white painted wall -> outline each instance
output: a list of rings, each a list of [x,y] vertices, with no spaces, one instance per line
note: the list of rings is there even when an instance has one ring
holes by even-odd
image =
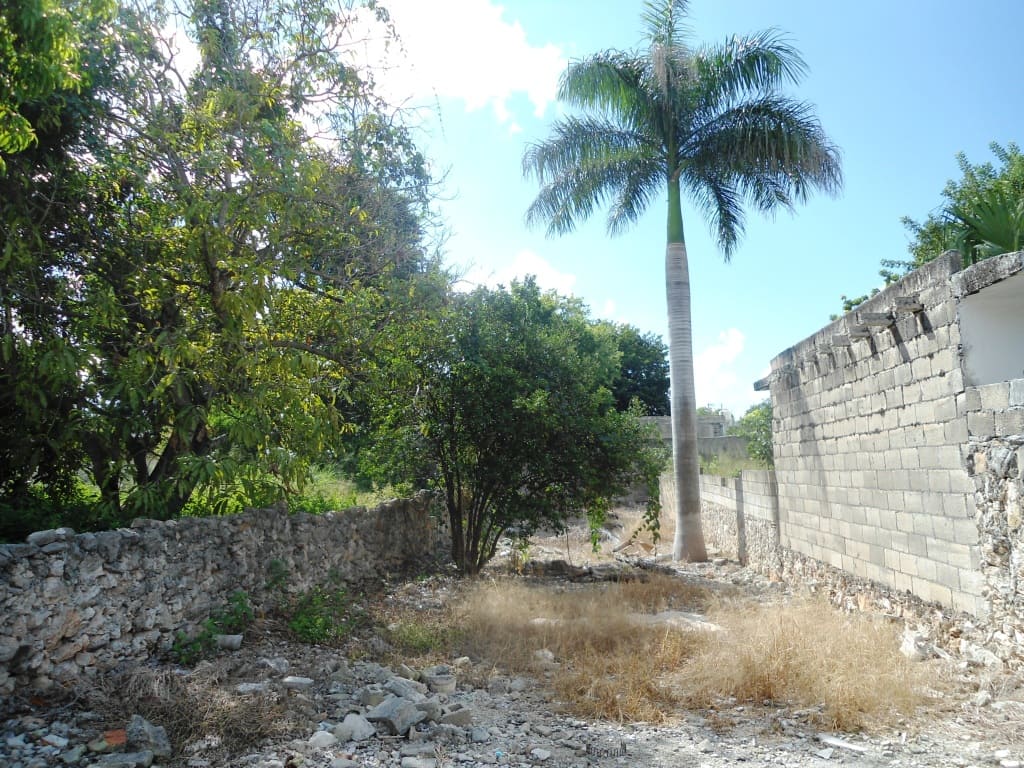
[[[1024,272],[1019,272],[961,300],[958,309],[961,339],[964,352],[964,372],[967,385],[977,386],[1024,378]]]

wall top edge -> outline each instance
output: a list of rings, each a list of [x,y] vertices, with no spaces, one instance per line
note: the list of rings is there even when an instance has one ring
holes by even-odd
[[[1024,251],[1017,251],[986,259],[969,266],[952,278],[954,296],[959,299],[982,290],[1011,276],[1024,270]]]
[[[916,297],[924,291],[950,281],[961,269],[960,254],[954,251],[948,251],[936,259],[907,274],[900,280],[886,287],[857,307],[799,342],[779,353],[771,362],[772,374],[795,364],[810,350],[817,347],[831,347],[835,336],[849,336],[852,329],[859,325],[858,316],[875,313],[880,314],[890,313],[897,302],[897,298]]]

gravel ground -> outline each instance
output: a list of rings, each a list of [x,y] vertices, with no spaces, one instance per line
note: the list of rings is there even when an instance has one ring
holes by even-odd
[[[118,746],[118,734],[131,714],[123,709],[133,685],[130,674],[108,678],[99,689],[66,691],[43,699],[20,693],[0,705],[0,765],[12,768],[42,768],[46,766],[246,766],[252,768],[440,768],[490,766],[705,766],[910,766],[1021,766],[1024,759],[1024,685],[1016,676],[954,658],[925,661],[952,682],[914,717],[882,724],[866,733],[834,734],[816,729],[818,710],[769,706],[749,707],[724,700],[712,710],[679,712],[669,724],[624,724],[582,720],[563,714],[540,673],[537,677],[503,675],[499,660],[444,659],[458,683],[454,692],[436,692],[420,684],[406,694],[408,678],[420,675],[390,658],[390,667],[377,663],[389,650],[382,636],[369,629],[349,648],[336,649],[292,643],[273,621],[258,622],[240,649],[192,672],[155,663],[141,674],[168,686],[205,676],[206,686],[186,708],[227,700],[237,721],[231,743],[195,735],[167,756],[158,736],[139,736],[138,727],[126,746]],[[338,726],[373,714],[372,694],[381,688],[399,690],[433,712],[406,737],[391,735],[381,722],[360,740]],[[682,577],[714,587],[736,589],[761,602],[790,599],[790,589],[730,562],[718,560],[709,564],[664,566]],[[458,582],[446,576],[395,585],[378,600],[395,607],[429,612],[443,607],[458,591]],[[531,553],[544,559],[565,555],[560,538],[539,542]],[[152,716],[152,726],[171,725]]]

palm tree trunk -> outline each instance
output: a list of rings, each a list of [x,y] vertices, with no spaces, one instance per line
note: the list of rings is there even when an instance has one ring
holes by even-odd
[[[666,290],[668,314],[671,412],[676,529],[673,548],[673,559],[700,562],[708,560],[700,519],[699,467],[698,462],[690,291],[687,254],[683,234],[678,179],[669,183],[668,243],[666,253]]]

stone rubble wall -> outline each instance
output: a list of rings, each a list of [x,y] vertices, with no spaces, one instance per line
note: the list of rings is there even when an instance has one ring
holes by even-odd
[[[392,500],[372,509],[358,508],[323,515],[289,514],[282,509],[260,509],[229,517],[185,518],[164,522],[138,520],[128,529],[78,534],[68,529],[36,532],[25,543],[0,546],[0,693],[10,693],[16,681],[39,687],[88,675],[128,660],[141,660],[169,647],[180,629],[188,633],[223,606],[234,591],[243,590],[255,608],[267,607],[281,597],[280,589],[295,593],[319,584],[344,583],[355,590],[448,557],[451,542],[440,506],[432,495],[423,491],[411,499]]]
[[[980,534],[979,546],[981,553],[980,571],[984,581],[983,592],[990,611],[989,621],[1003,635],[1024,647],[1024,527],[1022,520],[1024,504],[1024,378],[1012,381],[967,388],[966,396],[970,410],[968,417],[969,440],[964,450],[966,467],[974,485],[974,505],[977,510],[977,524]]]
[[[978,615],[984,613],[978,529],[975,519],[974,486],[963,462],[962,447],[968,440],[968,405],[959,349],[960,337],[953,277],[960,267],[956,254],[947,254],[890,286],[848,314],[773,359],[769,380],[774,410],[773,431],[779,499],[781,544],[787,549],[861,577]],[[896,311],[892,325],[860,328],[876,314]],[[923,307],[916,310],[897,310],[897,300],[917,300]]]

